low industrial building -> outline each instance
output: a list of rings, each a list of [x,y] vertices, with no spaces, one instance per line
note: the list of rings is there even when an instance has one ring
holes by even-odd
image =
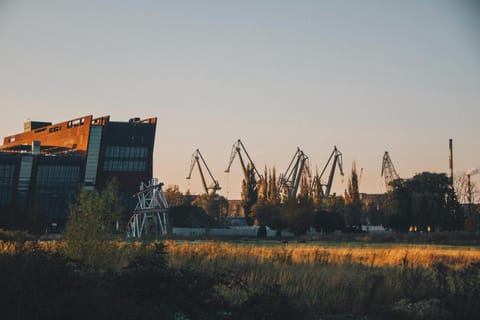
[[[70,204],[82,186],[89,190],[102,189],[108,181],[114,177],[118,180],[124,208],[126,220],[135,206],[135,200],[132,196],[138,189],[141,182],[151,180],[153,173],[153,152],[157,118],[144,119],[134,118],[124,122],[111,121],[109,116],[94,118],[90,115],[55,124],[48,122],[30,121],[24,124],[24,132],[5,137],[0,148],[0,228],[25,228],[41,230],[55,224],[60,228],[64,227],[68,217]]]

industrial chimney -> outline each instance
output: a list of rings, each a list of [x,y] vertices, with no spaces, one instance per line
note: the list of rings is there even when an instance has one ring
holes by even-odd
[[[449,140],[449,171],[450,169],[449,175],[450,185],[453,190],[454,183],[453,176],[453,143],[451,137]]]

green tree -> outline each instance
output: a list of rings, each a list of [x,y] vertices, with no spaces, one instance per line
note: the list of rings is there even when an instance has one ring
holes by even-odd
[[[268,194],[267,198],[269,203],[273,205],[278,205],[280,202],[280,195],[278,186],[278,182],[276,176],[276,170],[274,166],[269,176],[268,187]]]
[[[242,183],[241,201],[244,209],[245,218],[248,225],[253,225],[254,222],[252,218],[250,217],[252,208],[258,200],[257,183],[254,170],[249,164],[247,167],[247,175]]]
[[[447,213],[446,217],[442,219],[441,224],[443,229],[452,231],[453,230],[461,230],[464,228],[465,218],[464,210],[463,209],[458,201],[456,193],[454,189],[453,185],[449,185],[447,192],[447,199],[446,201]]]
[[[105,241],[114,230],[121,216],[122,209],[120,199],[118,196],[118,181],[112,180],[106,184],[105,188],[101,191],[81,189],[77,197],[70,207],[70,215],[65,235],[66,251],[69,256],[76,259],[80,259],[90,264],[94,265],[99,263],[98,259],[105,246]]]
[[[372,225],[379,225],[383,224],[384,220],[383,212],[380,208],[378,204],[374,202],[370,202],[366,205],[365,210],[365,214],[367,222]]]
[[[409,226],[414,226],[419,230],[425,230],[429,227],[435,229],[449,230],[462,228],[463,224],[463,215],[449,182],[449,178],[444,174],[424,172],[406,180],[397,180],[392,183],[393,190],[388,194],[387,217],[387,225],[397,230],[406,231]]]
[[[213,217],[218,221],[222,221],[226,214],[228,210],[228,203],[227,199],[222,196],[215,194],[208,194],[204,193],[194,200],[192,204],[200,207],[209,215]]]
[[[313,200],[306,198],[301,198],[296,199],[292,198],[286,200],[283,204],[283,214],[288,230],[296,235],[301,235],[306,233],[314,223],[314,211]]]
[[[95,191],[87,191],[82,187],[75,202],[71,205],[69,221],[66,230],[65,239],[67,250],[69,256],[78,259],[86,260],[90,253],[94,251],[100,247],[102,243],[107,237],[107,232],[106,227],[103,222],[103,211],[101,207],[101,200],[99,194]]]
[[[264,198],[260,198],[254,206],[252,207],[251,212],[251,218],[254,222],[255,225],[264,226],[268,224],[270,220],[271,219],[273,206],[269,203]]]
[[[319,210],[321,211],[316,212],[313,225],[316,231],[319,232],[331,233],[338,230],[343,230],[345,226],[345,222],[341,215],[337,212],[330,212],[323,210]]]
[[[358,176],[356,168],[356,164],[354,161],[352,165],[351,175],[348,181],[347,189],[345,191],[345,216],[346,224],[350,226],[356,226],[358,229],[361,225],[362,209],[362,205],[360,201],[360,198],[358,182]]]
[[[331,195],[329,196],[324,198],[322,202],[321,209],[330,212],[337,212],[341,214],[343,214],[345,210],[345,198],[341,196]]]
[[[173,207],[178,206],[185,204],[184,195],[180,192],[179,187],[178,185],[174,185],[172,186],[168,186],[164,192],[165,197],[169,207]]]
[[[123,211],[124,213],[124,208],[121,203],[119,191],[119,183],[117,178],[113,176],[113,178],[109,180],[105,186],[101,191],[99,195],[99,205],[103,211],[102,218],[103,216],[103,223],[108,233],[119,232],[119,223],[122,217]]]
[[[298,198],[304,200],[310,200],[310,198],[313,202],[313,194],[310,181],[309,180],[305,175],[302,175],[300,182]]]
[[[411,224],[411,209],[410,192],[407,188],[406,180],[399,179],[391,182],[390,184],[392,188],[387,194],[387,199],[385,203],[386,212],[387,214],[385,220],[385,226],[394,230],[406,232]]]
[[[269,212],[267,221],[266,222],[268,227],[274,230],[276,230],[277,234],[277,236],[281,236],[281,232],[286,229],[287,229],[288,226],[286,220],[284,216],[283,206],[279,204],[274,204],[268,203]]]
[[[267,167],[265,166],[264,172],[264,176],[258,182],[258,187],[257,185],[258,193],[258,199],[267,199],[268,197],[268,186],[267,171]]]

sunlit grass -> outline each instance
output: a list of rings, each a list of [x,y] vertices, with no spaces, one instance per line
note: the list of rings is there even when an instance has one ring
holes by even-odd
[[[186,242],[166,241],[169,263],[175,267],[191,267],[209,274],[222,273],[241,282],[251,292],[273,284],[278,286],[296,303],[314,312],[342,312],[363,313],[368,312],[373,305],[391,304],[403,297],[420,298],[434,295],[436,290],[434,264],[441,264],[453,270],[461,270],[472,264],[480,262],[480,251],[476,248],[427,245],[395,245],[391,247],[381,245],[361,246],[338,243],[333,246],[316,244],[291,244],[263,243],[257,246],[251,243],[242,244],[223,242]],[[242,303],[247,293],[237,287],[223,287],[221,292],[231,303]]]
[[[220,281],[217,288],[222,296],[233,305],[241,305],[251,294],[273,285],[278,287],[296,304],[305,308],[313,314],[320,313],[351,313],[366,314],[383,305],[391,306],[402,298],[421,299],[438,296],[438,289],[442,286],[438,279],[440,274],[435,268],[440,264],[449,270],[443,277],[446,281],[450,298],[469,290],[465,285],[471,283],[480,283],[480,279],[469,279],[471,274],[477,274],[480,263],[480,250],[476,247],[461,247],[430,245],[386,244],[330,243],[313,242],[309,243],[284,243],[276,241],[246,241],[180,241],[168,240],[162,242],[166,245],[167,261],[174,270],[193,269],[201,273],[212,275],[227,282]],[[136,257],[147,255],[154,252],[158,242],[122,241],[105,241],[93,249],[84,263],[98,269],[109,269],[120,272]],[[12,254],[27,250],[40,250],[68,255],[67,244],[63,241],[31,241],[21,242],[0,241],[0,254]]]
[[[253,242],[244,243],[209,241],[200,242],[194,241],[176,241],[168,240],[164,242],[167,248],[169,263],[174,264],[195,263],[199,265],[214,263],[233,266],[240,264],[284,264],[307,265],[330,264],[336,265],[349,264],[354,264],[372,267],[399,266],[405,258],[413,265],[425,267],[429,267],[437,263],[441,263],[451,268],[462,268],[472,263],[480,262],[480,249],[476,247],[460,247],[429,245],[410,245],[404,244],[384,245],[361,245],[345,243],[329,244],[308,244],[296,243],[288,244],[263,242],[258,245]],[[124,256],[123,260],[128,260],[130,256],[145,254],[154,248],[154,242],[126,241],[109,241],[103,246],[101,254],[105,260],[114,256]],[[35,248],[51,252],[64,252],[66,245],[64,241],[26,241],[21,247],[25,249],[36,247]],[[0,241],[0,254],[14,253],[20,245],[16,242]]]
[[[472,263],[480,261],[480,249],[465,247],[451,247],[432,245],[394,245],[390,247],[383,245],[362,245],[362,246],[346,244],[335,245],[307,244],[277,244],[269,246],[263,244],[258,246],[250,244],[233,244],[225,242],[183,242],[167,241],[166,245],[172,262],[179,261],[183,259],[190,260],[194,257],[199,261],[204,260],[208,261],[214,259],[219,260],[223,263],[230,263],[234,265],[240,262],[245,263],[280,263],[309,265],[310,264],[333,264],[337,265],[346,264],[358,264],[372,267],[399,266],[405,258],[412,264],[425,267],[429,267],[436,263],[442,263],[452,268],[461,268]]]

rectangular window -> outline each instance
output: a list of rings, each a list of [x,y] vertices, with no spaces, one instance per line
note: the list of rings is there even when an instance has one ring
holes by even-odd
[[[104,171],[127,171],[140,172],[145,170],[146,166],[146,160],[148,152],[148,148],[143,146],[107,146],[105,150],[105,154]]]

